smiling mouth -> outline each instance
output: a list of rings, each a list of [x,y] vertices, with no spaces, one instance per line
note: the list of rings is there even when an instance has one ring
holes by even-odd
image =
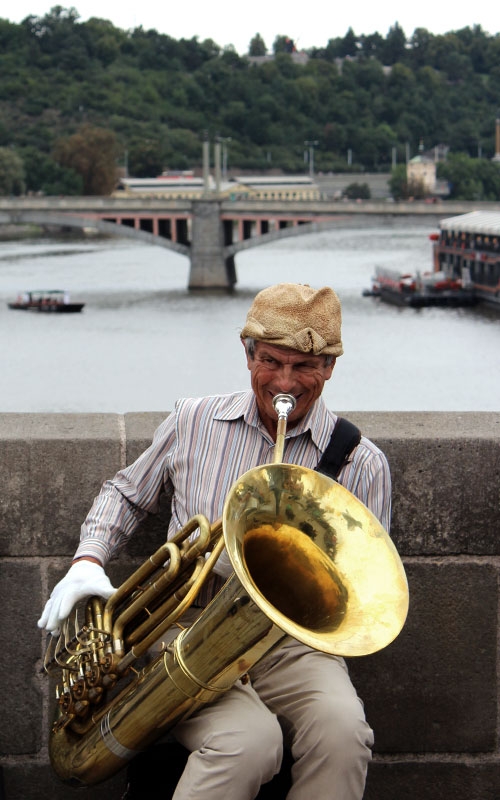
[[[285,393],[291,396],[295,399],[296,403],[297,403],[299,399],[302,395],[302,393],[295,394],[290,392]],[[280,392],[269,392],[270,397],[273,399],[278,394],[283,394]]]

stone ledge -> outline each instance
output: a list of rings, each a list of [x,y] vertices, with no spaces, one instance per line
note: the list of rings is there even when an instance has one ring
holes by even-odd
[[[496,800],[500,795],[500,754],[496,726],[499,713],[498,584],[500,565],[498,478],[500,471],[500,414],[412,414],[346,413],[388,456],[393,477],[393,538],[405,563],[410,589],[410,612],[402,633],[388,648],[372,656],[349,660],[350,671],[376,735],[374,759],[370,768],[365,800],[443,800]],[[143,452],[167,412],[135,414],[36,415],[0,414],[0,462],[3,466],[3,484],[0,499],[0,559],[4,592],[0,634],[8,656],[0,666],[0,678],[6,698],[0,744],[7,798],[66,800],[74,791],[56,781],[46,758],[49,717],[48,687],[39,674],[45,638],[35,625],[48,590],[65,571],[76,544],[80,526],[102,481]],[[146,525],[121,558],[110,564],[110,576],[116,586],[165,539],[167,518]],[[85,792],[89,799],[121,800],[124,784],[123,774]]]

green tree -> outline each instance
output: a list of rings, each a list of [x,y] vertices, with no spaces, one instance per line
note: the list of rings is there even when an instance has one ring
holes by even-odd
[[[346,198],[351,199],[371,199],[371,194],[369,186],[366,182],[364,183],[353,182],[344,188],[343,194]]]
[[[473,73],[473,67],[470,57],[467,53],[463,43],[460,38],[456,33],[449,33],[432,38],[428,48],[428,63],[440,72],[445,73],[449,81],[462,81]]]
[[[497,200],[500,196],[500,169],[497,164],[483,159],[472,158],[462,153],[450,155],[446,162],[438,165],[438,176],[447,180],[450,188],[450,199],[466,200],[470,201],[479,200]]]
[[[467,57],[474,72],[485,74],[489,71],[489,56],[488,58],[489,43],[487,35],[482,29],[480,25],[475,25],[471,28],[467,27],[456,32],[456,36],[462,47],[462,51]]]
[[[28,37],[25,30],[22,26],[11,23],[6,19],[0,19],[0,53],[5,54],[11,51],[19,52],[20,48],[25,48],[28,42]]]
[[[340,52],[341,54],[342,40],[338,37],[329,39],[325,48],[316,49],[312,51],[313,57],[323,59],[329,62],[334,62],[337,58],[341,58]]]
[[[396,22],[394,26],[389,29],[382,52],[383,63],[386,65],[392,65],[405,60],[406,52],[406,37],[404,32],[400,25]]]
[[[500,201],[500,164],[486,159],[477,159],[477,173],[482,185],[483,199],[487,201]]]
[[[23,161],[17,153],[10,148],[4,147],[0,147],[0,195],[19,195],[23,193],[25,189],[25,178]]]
[[[63,167],[56,163],[53,158],[32,146],[23,149],[22,154],[26,176],[26,191],[41,192],[46,195],[81,195],[83,188],[83,179],[72,169]]]
[[[429,64],[429,58],[428,56],[430,44],[434,37],[426,28],[419,27],[415,29],[413,34],[409,41],[410,47],[409,51],[412,65],[415,68],[423,67]]]
[[[388,185],[392,196],[396,201],[407,199],[409,195],[406,165],[398,165],[392,169]]]
[[[273,46],[273,51],[275,54],[282,53],[292,54],[295,50],[295,46],[294,42],[290,37],[283,35],[278,35],[275,39]]]
[[[367,59],[376,59],[380,62],[382,62],[383,47],[385,42],[384,38],[377,32],[369,35],[364,35],[360,37],[361,54]]]
[[[267,50],[264,40],[261,35],[258,33],[251,39],[248,52],[250,56],[266,56]]]
[[[30,34],[32,48],[35,43],[42,57],[40,63],[47,67],[56,66],[60,69],[78,71],[85,70],[89,65],[89,55],[84,28],[78,24],[79,14],[74,8],[64,9],[60,5],[56,5],[43,17],[30,16],[23,22]]]
[[[358,40],[352,28],[350,27],[342,40],[340,52],[340,57],[344,58],[347,57],[356,57],[358,50]]]
[[[106,195],[112,191],[116,182],[116,161],[118,153],[118,147],[115,134],[109,130],[84,124],[78,132],[68,138],[59,140],[56,145],[54,155],[56,160],[60,165],[74,170],[83,179],[83,194],[88,195]]]

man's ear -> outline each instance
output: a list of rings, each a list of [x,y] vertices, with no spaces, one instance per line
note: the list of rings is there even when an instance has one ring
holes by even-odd
[[[331,364],[326,367],[326,375],[325,380],[329,380],[333,374],[334,368],[336,364],[336,358],[334,358]]]
[[[242,339],[240,340],[244,348],[246,356],[247,364],[247,368],[251,370],[250,363],[254,360],[250,357],[245,341]]]

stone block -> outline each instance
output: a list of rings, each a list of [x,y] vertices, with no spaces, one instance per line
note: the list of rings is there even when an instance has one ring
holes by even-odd
[[[103,480],[114,474],[120,465],[121,451],[120,433],[116,415],[98,414],[73,415],[69,414],[40,415],[20,414],[0,414],[0,462],[3,466],[2,473],[3,490],[0,502],[0,554],[12,556],[72,554],[81,524]]]
[[[497,800],[500,796],[500,765],[498,761],[488,762],[466,758],[454,760],[446,758],[439,762],[402,760],[382,762],[374,761],[369,767],[366,787],[363,800]]]
[[[4,765],[3,776],[5,800],[59,800],[71,800],[80,796],[86,800],[122,800],[126,785],[126,771],[124,770],[103,783],[86,788],[76,789],[59,780],[50,766],[26,762],[22,765],[17,763]]]
[[[405,563],[410,591],[410,608],[406,624],[397,639],[382,651],[359,659],[349,659],[349,670],[355,686],[364,703],[368,719],[375,732],[375,752],[387,753],[459,753],[492,752],[496,745],[498,683],[496,661],[498,648],[495,610],[498,606],[497,571],[493,565],[486,563],[462,563],[436,560],[432,561]]]
[[[393,507],[391,535],[401,555],[498,555],[500,551],[500,489],[498,481],[489,477],[500,474],[500,414],[491,412],[467,412],[456,414],[421,412],[412,414],[371,413],[350,413],[342,414],[350,419],[385,452],[390,464],[393,484]],[[486,476],[483,468],[488,467]]]
[[[41,748],[42,736],[41,720],[42,700],[41,649],[36,624],[41,606],[41,585],[38,567],[34,564],[15,561],[2,561],[1,568],[2,603],[0,614],[0,638],[3,650],[0,666],[0,683],[2,687],[2,723],[0,727],[0,754],[27,754],[36,752]]]
[[[124,415],[126,450],[126,454],[125,461],[127,465],[131,464],[147,449],[152,442],[153,436],[157,428],[168,416],[169,412],[130,412]]]

